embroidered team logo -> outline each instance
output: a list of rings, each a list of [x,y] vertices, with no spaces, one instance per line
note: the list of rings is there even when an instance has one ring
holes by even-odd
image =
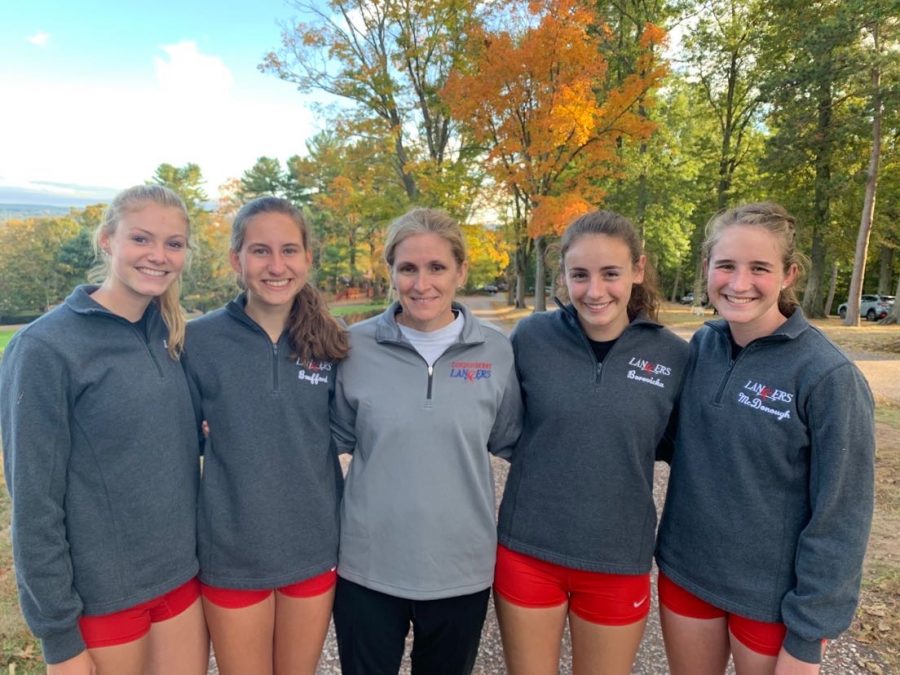
[[[791,418],[791,411],[787,409],[780,409],[770,405],[780,403],[789,404],[793,402],[794,394],[752,380],[748,380],[737,396],[738,403],[777,417],[779,421]]]
[[[492,364],[489,362],[476,362],[454,361],[451,363],[450,376],[452,378],[462,379],[467,382],[474,382],[486,379],[490,379],[492,371]]]
[[[295,364],[299,367],[298,374],[298,379],[307,381],[314,385],[322,383],[328,383],[330,373],[333,367],[332,362],[311,360],[306,363],[301,362],[298,358]]]
[[[637,381],[661,388],[665,388],[665,384],[661,378],[668,378],[671,374],[671,368],[662,364],[654,363],[638,357],[632,357],[628,362],[633,368],[628,371],[626,375],[628,379]]]

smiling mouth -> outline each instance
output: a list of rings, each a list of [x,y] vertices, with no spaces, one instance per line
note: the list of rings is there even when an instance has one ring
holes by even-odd
[[[723,296],[729,303],[736,304],[748,304],[756,299],[752,297],[742,297],[727,295],[723,294]]]
[[[283,279],[279,280],[263,280],[262,283],[267,287],[277,289],[283,288],[289,285],[291,279]]]
[[[142,267],[138,267],[137,270],[143,274],[148,276],[157,277],[163,277],[169,273],[165,270],[161,270],[150,268]]]
[[[584,306],[593,311],[599,311],[604,309],[612,304],[612,300],[600,303],[595,303],[583,302]]]

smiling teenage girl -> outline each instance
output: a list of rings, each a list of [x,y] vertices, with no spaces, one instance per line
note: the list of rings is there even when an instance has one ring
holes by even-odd
[[[392,223],[385,244],[385,257],[398,300],[379,316],[351,327],[351,355],[339,365],[332,425],[339,451],[353,453],[341,510],[341,544],[334,618],[344,675],[398,672],[411,622],[415,636],[412,654],[413,673],[427,675],[470,673],[476,657],[493,574],[495,549],[494,498],[489,452],[506,456],[519,433],[520,401],[510,345],[502,334],[483,324],[453,299],[456,289],[464,283],[467,267],[464,242],[459,226],[447,215],[430,209],[415,209]]]
[[[657,552],[662,625],[672,674],[723,674],[731,653],[738,675],[762,673],[817,673],[825,639],[833,639],[849,625],[857,602],[862,563],[872,512],[874,439],[872,397],[864,378],[846,356],[804,318],[792,291],[800,272],[793,217],[775,203],[745,205],[722,213],[711,221],[704,247],[709,297],[723,320],[709,322],[692,338],[690,363],[679,408],[678,433]]]
[[[199,417],[208,422],[199,516],[199,546],[204,604],[220,674],[314,674],[331,614],[337,560],[340,469],[330,443],[328,408],[334,385],[334,363],[347,354],[347,338],[308,281],[311,263],[308,228],[299,211],[286,200],[266,196],[244,205],[233,221],[230,260],[245,291],[225,307],[189,323],[185,363]]]
[[[630,222],[619,214],[603,211],[584,215],[569,226],[561,239],[560,274],[572,303],[557,312],[535,314],[519,323],[512,338],[525,409],[523,433],[516,447],[500,511],[498,560],[494,588],[507,665],[511,675],[558,673],[561,641],[567,618],[571,629],[574,673],[630,673],[650,605],[650,575],[656,520],[652,491],[654,459],[675,402],[687,357],[687,344],[656,322],[659,297],[637,234]]]
[[[199,469],[188,389],[178,358],[184,335],[178,282],[188,251],[189,224],[185,207],[177,195],[162,186],[136,186],[114,197],[95,236],[108,270],[102,286],[78,286],[64,303],[18,333],[7,348],[0,366],[0,404],[6,479],[13,501],[12,528],[15,564],[23,612],[32,630],[41,639],[50,675],[201,674],[207,670],[208,641],[199,599],[195,533],[196,487]]]

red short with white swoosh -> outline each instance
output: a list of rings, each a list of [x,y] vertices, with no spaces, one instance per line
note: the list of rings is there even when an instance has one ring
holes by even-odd
[[[624,575],[585,571],[565,567],[515,552],[500,545],[498,549],[493,589],[500,597],[517,606],[529,608],[555,607],[567,603],[570,610],[579,617],[591,623],[616,626],[631,624],[646,618],[650,607],[650,574]]]

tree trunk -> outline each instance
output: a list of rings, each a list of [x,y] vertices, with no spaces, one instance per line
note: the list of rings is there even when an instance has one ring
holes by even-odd
[[[681,281],[681,267],[679,266],[676,270],[676,274],[671,294],[670,301],[674,303],[678,301],[680,287]]]
[[[838,263],[833,261],[831,277],[828,294],[824,310],[825,316],[830,316],[832,312],[833,303],[836,290],[836,283],[838,272]]]
[[[892,287],[892,271],[894,255],[894,248],[882,244],[880,250],[879,259],[880,265],[878,287],[877,293],[881,294],[889,295]]]
[[[872,70],[872,84],[874,109],[873,122],[873,142],[867,174],[864,202],[857,240],[847,313],[844,324],[858,326],[860,321],[860,299],[865,272],[867,252],[874,214],[876,198],[881,145],[881,132],[882,104],[880,92],[880,70],[877,61]],[[879,28],[877,24],[873,27],[874,51],[879,55]]]
[[[821,82],[817,112],[817,137],[815,163],[814,202],[813,209],[811,262],[807,283],[802,302],[804,312],[810,317],[823,317],[823,290],[826,265],[826,247],[823,235],[828,229],[830,224],[831,179],[833,104],[832,82],[830,78]]]
[[[546,311],[546,301],[545,292],[546,280],[544,254],[544,236],[539,236],[534,239],[535,253],[535,279],[534,312],[541,312]]]
[[[520,241],[517,246],[515,255],[516,279],[515,308],[521,309],[526,307],[525,301],[526,269],[526,245],[524,241]]]

